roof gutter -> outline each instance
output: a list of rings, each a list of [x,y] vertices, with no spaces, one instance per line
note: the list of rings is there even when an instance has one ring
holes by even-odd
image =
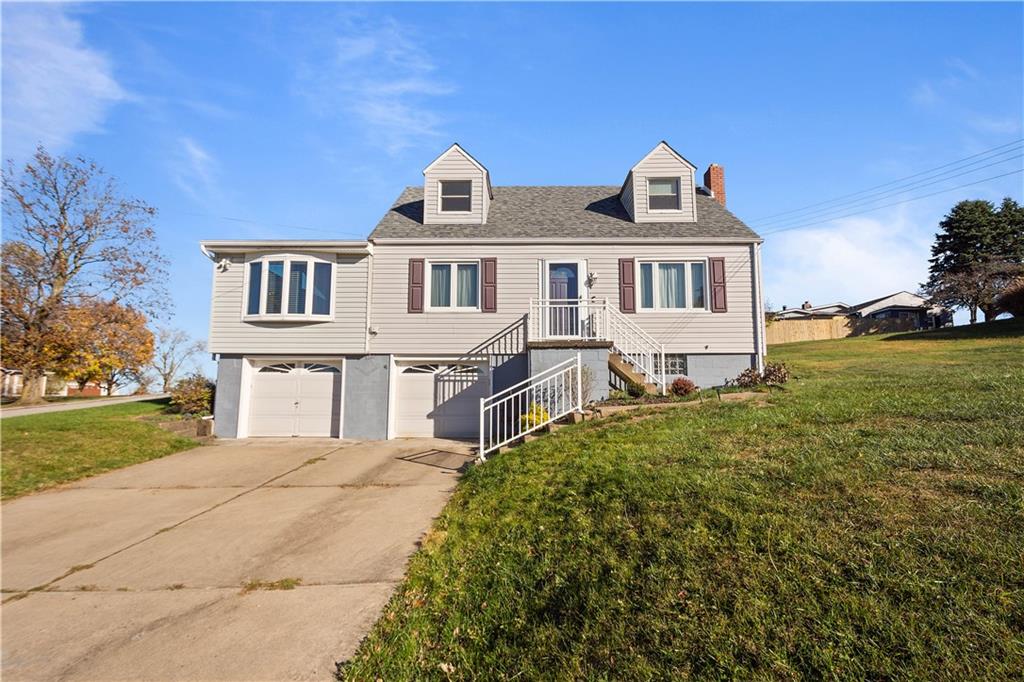
[[[542,239],[530,238],[371,238],[372,243],[384,245],[437,245],[460,244],[490,245],[511,244],[607,244],[611,245],[632,244],[733,244],[746,245],[763,243],[763,238],[711,238],[707,237],[683,238],[549,238]]]
[[[280,250],[293,250],[303,252],[357,255],[370,255],[373,251],[373,246],[371,242],[364,240],[307,240],[283,239],[281,240],[205,240],[200,242],[200,250],[212,260],[216,260],[216,254],[242,254],[257,251]]]

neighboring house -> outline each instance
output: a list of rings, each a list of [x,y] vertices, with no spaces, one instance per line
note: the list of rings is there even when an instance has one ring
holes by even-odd
[[[808,319],[823,319],[846,316],[857,318],[882,319],[900,319],[911,320],[916,329],[938,328],[952,324],[952,312],[944,308],[930,305],[925,298],[918,295],[902,291],[854,305],[850,305],[840,302],[817,306],[813,306],[806,300],[800,308],[788,308],[784,306],[782,310],[771,314],[773,320]]]
[[[204,241],[201,248],[214,262],[209,348],[219,362],[215,419],[217,436],[322,436],[374,439],[409,436],[476,437],[483,422],[481,400],[523,382],[530,385],[561,362],[581,355],[584,397],[602,399],[611,387],[632,379],[662,391],[676,376],[686,375],[702,386],[720,385],[748,368],[762,366],[765,347],[760,265],[761,238],[725,208],[724,171],[710,165],[701,188],[695,180],[696,167],[662,141],[627,172],[622,186],[493,186],[490,171],[456,143],[424,169],[424,185],[406,188],[365,241]],[[528,405],[510,403],[504,421],[515,422]]]
[[[916,328],[921,329],[937,328],[951,325],[953,321],[952,311],[939,306],[933,306],[923,297],[906,291],[902,291],[862,303],[851,308],[849,314],[854,317],[877,319],[907,319],[913,321]]]
[[[69,382],[58,378],[51,372],[45,372],[44,377],[44,395],[51,396],[99,396],[106,395],[106,389],[98,384],[89,381],[81,390],[76,382]],[[23,378],[21,370],[17,370],[5,368],[0,368],[0,395],[5,398],[13,398],[20,397],[23,389]]]

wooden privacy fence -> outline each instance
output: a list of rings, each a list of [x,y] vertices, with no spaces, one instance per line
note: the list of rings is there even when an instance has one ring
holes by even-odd
[[[766,330],[766,342],[770,345],[804,341],[833,339],[871,334],[905,331],[910,331],[916,328],[916,321],[912,319],[889,318],[885,319],[835,317],[823,319],[794,319],[769,321]]]

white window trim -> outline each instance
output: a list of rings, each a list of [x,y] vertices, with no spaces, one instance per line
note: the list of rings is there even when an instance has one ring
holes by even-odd
[[[473,213],[473,179],[449,178],[437,179],[437,212],[440,214],[468,215]],[[468,197],[470,205],[469,209],[464,211],[443,209],[443,182],[470,182],[470,188]],[[464,195],[453,195],[452,198],[460,198]]]
[[[674,176],[662,176],[654,177],[645,177],[646,183],[646,201],[648,213],[661,213],[668,214],[681,213],[683,210],[682,206],[681,195],[683,184],[683,178]],[[677,207],[672,209],[654,209],[650,208],[650,200],[651,196],[650,189],[650,185],[651,181],[658,181],[660,180],[670,180],[676,182],[676,189]]]
[[[243,321],[330,321],[334,320],[337,262],[316,256],[296,253],[262,255],[244,260],[242,315]],[[290,264],[294,261],[304,261],[308,263],[305,309],[305,313],[287,313],[290,278]],[[327,314],[313,314],[312,309],[314,286],[314,263],[322,263],[330,265],[329,309]],[[268,270],[270,261],[283,261],[284,267],[282,290],[282,313],[266,313],[266,294],[269,281]],[[261,263],[261,276],[258,314],[248,314],[250,277],[250,265],[255,262]]]
[[[694,258],[686,259],[665,259],[643,258],[635,260],[636,285],[635,290],[635,310],[639,313],[687,312],[694,313],[710,312],[709,263],[707,259]],[[657,264],[684,264],[685,298],[684,307],[663,307],[660,303],[659,269]],[[692,294],[692,283],[691,266],[695,263],[701,263],[704,267],[704,307],[690,307],[690,298]],[[645,263],[652,264],[653,275],[652,279],[654,308],[642,308],[642,279],[640,266]]]
[[[475,313],[481,311],[482,286],[482,264],[480,260],[466,259],[438,259],[425,261],[424,286],[424,312],[465,313]],[[473,264],[477,266],[477,305],[473,307],[467,306],[459,306],[453,305],[457,300],[458,287],[457,266],[461,264]],[[454,303],[450,306],[435,306],[431,305],[433,284],[432,271],[432,265],[449,265],[453,267],[450,279],[450,300]]]

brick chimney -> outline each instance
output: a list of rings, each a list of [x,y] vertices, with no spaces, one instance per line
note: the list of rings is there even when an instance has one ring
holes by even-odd
[[[711,190],[714,199],[724,207],[726,204],[726,196],[724,174],[724,168],[717,164],[711,164],[705,172],[703,178],[705,187]]]

